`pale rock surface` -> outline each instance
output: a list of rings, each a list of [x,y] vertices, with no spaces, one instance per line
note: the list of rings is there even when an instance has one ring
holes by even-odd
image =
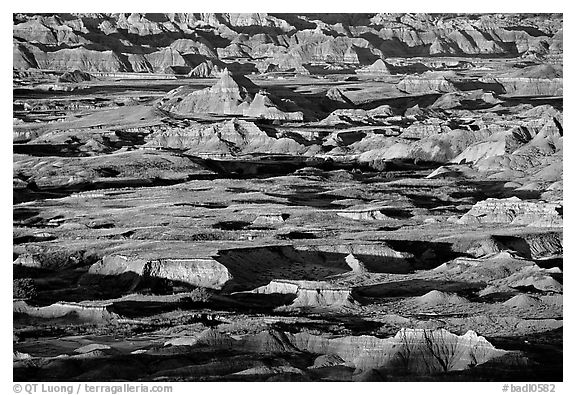
[[[476,224],[495,223],[541,227],[562,227],[562,222],[561,205],[542,202],[538,202],[524,201],[516,197],[512,197],[507,199],[498,199],[492,198],[476,203],[469,212],[460,218],[458,222],[462,224]]]
[[[292,343],[300,349],[319,354],[334,354],[361,370],[384,367],[403,369],[413,373],[423,373],[442,372],[468,369],[472,366],[484,363],[494,358],[504,355],[506,351],[496,349],[484,338],[471,331],[461,336],[455,335],[445,330],[402,329],[393,338],[381,339],[370,336],[344,337],[333,339],[302,333],[288,336]]]
[[[415,302],[421,305],[431,306],[435,306],[449,304],[455,304],[460,305],[465,304],[470,302],[465,298],[461,297],[456,294],[448,293],[436,290],[433,290],[419,297],[415,298]]]
[[[110,345],[93,343],[94,344],[88,344],[84,346],[78,348],[73,351],[77,353],[80,354],[84,354],[92,352],[96,350],[109,350],[111,349]]]
[[[384,75],[388,75],[392,74],[391,70],[390,65],[383,60],[381,59],[377,59],[376,61],[369,66],[366,67],[358,70],[357,72],[359,73],[374,74]]]
[[[258,87],[246,77],[231,74],[226,68],[220,75],[218,82],[211,87],[200,90],[195,90],[187,86],[182,86],[171,91],[159,102],[159,108],[174,115],[189,116],[196,114],[207,114],[238,115],[269,119],[302,120],[303,116],[302,112],[284,112],[273,102],[269,95],[259,91]]]
[[[357,308],[359,305],[352,295],[351,288],[340,286],[323,281],[287,280],[273,280],[269,284],[255,289],[250,292],[260,294],[294,294],[295,298],[289,306],[278,308],[281,310],[290,310],[296,308],[317,308],[328,309]]]
[[[236,156],[254,153],[290,153],[295,155],[306,153],[310,148],[292,139],[279,135],[272,137],[254,123],[237,119],[206,125],[194,123],[185,129],[168,130],[155,132],[147,137],[146,147],[158,147],[185,150],[190,154],[198,156]]]
[[[43,307],[37,307],[31,306],[24,301],[15,301],[13,305],[13,311],[33,317],[43,319],[55,319],[65,317],[75,318],[84,322],[94,322],[96,323],[116,321],[120,316],[111,310],[111,304],[107,303],[97,303],[83,302],[79,303],[69,302],[59,302]]]
[[[441,93],[456,92],[458,90],[450,80],[446,78],[446,75],[437,73],[428,72],[418,76],[408,76],[399,82],[397,88],[401,91],[410,94],[420,94]]]
[[[105,276],[119,276],[125,274],[132,274],[138,276],[135,285],[142,279],[157,278],[181,282],[192,286],[219,289],[229,280],[232,278],[227,269],[221,264],[215,260],[206,258],[172,259],[166,258],[155,260],[144,259],[140,258],[121,255],[107,255],[100,261],[91,266],[88,273],[92,275]]]

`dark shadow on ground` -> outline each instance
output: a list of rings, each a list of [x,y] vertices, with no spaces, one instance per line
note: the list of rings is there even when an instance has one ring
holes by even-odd
[[[369,298],[387,298],[410,297],[421,296],[431,291],[436,290],[445,292],[456,293],[464,296],[468,294],[473,294],[485,287],[485,283],[472,283],[460,281],[436,280],[431,280],[416,279],[412,280],[398,281],[358,287],[354,290],[361,296]]]
[[[214,258],[229,269],[232,279],[224,287],[225,292],[241,291],[253,289],[259,286],[267,285],[270,281],[278,279],[320,281],[324,281],[330,276],[347,273],[352,270],[345,259],[349,252],[327,252],[324,248],[298,249],[290,245],[285,246],[276,246],[233,249],[222,251]],[[403,258],[387,257],[362,253],[361,247],[357,247],[354,256],[362,262],[369,271],[380,273],[409,273],[412,269],[412,263]],[[334,250],[338,250],[339,246],[334,246]]]

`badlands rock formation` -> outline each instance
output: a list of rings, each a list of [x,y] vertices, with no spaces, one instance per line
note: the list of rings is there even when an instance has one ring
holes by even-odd
[[[524,202],[517,197],[512,197],[507,199],[490,199],[478,203],[467,213],[458,220],[459,223],[468,223],[472,222],[483,223],[505,223],[541,227],[562,227],[562,206],[560,205],[542,202]]]
[[[192,286],[218,289],[222,287],[231,277],[226,268],[217,262],[212,260],[200,259],[168,259],[155,261],[151,261],[119,255],[117,256],[107,256],[97,263],[91,266],[88,271],[88,275],[97,276],[105,276],[136,275],[134,286],[135,288],[140,282],[149,281],[156,279],[165,279],[170,281],[181,282]]]
[[[340,309],[345,308],[353,308],[359,305],[351,293],[351,289],[322,281],[302,281],[276,280],[271,282],[267,285],[251,291],[258,294],[290,294],[294,295],[294,299],[287,309],[298,308]]]
[[[181,87],[169,92],[161,101],[160,109],[174,115],[185,116],[191,116],[199,114],[241,115],[251,117],[276,120],[303,120],[303,112],[284,112],[274,103],[269,95],[261,90],[246,77],[240,76],[234,76],[225,68],[217,83],[211,87],[200,91],[190,90],[185,87]]]
[[[456,336],[444,330],[416,330],[402,329],[394,337],[387,339],[381,339],[366,337],[359,339],[344,338],[334,339],[320,339],[314,336],[296,335],[294,339],[297,346],[307,349],[311,349],[320,354],[335,354],[341,356],[343,360],[353,364],[355,368],[365,370],[372,368],[386,368],[390,367],[404,370],[411,373],[427,374],[442,371],[447,372],[468,369],[472,366],[485,363],[489,360],[504,355],[505,351],[496,349],[485,339],[470,331],[461,336]]]
[[[524,16],[483,14],[470,19],[464,15],[406,15],[366,14],[357,19],[342,15],[307,14],[295,16],[279,14],[252,14],[247,18],[233,14],[132,14],[65,15],[43,15],[15,14],[13,31],[14,43],[14,54],[18,67],[28,68],[40,65],[48,69],[65,70],[75,64],[83,66],[85,71],[129,71],[164,72],[163,67],[184,65],[196,67],[193,54],[208,57],[257,59],[256,63],[274,65],[282,69],[306,70],[304,65],[316,62],[324,62],[372,65],[379,57],[479,55],[490,56],[518,56],[555,60],[562,49],[562,30],[561,17],[545,15]]]
[[[416,298],[416,302],[423,305],[428,305],[451,304],[463,304],[468,303],[468,300],[455,294],[450,294],[435,290],[433,290],[424,295],[420,297]]]
[[[328,14],[97,13],[27,14],[13,14],[13,376],[15,381],[454,381],[563,382],[563,16],[559,14]]]
[[[214,157],[237,156],[261,153],[283,154],[288,153],[296,155],[304,154],[312,148],[280,133],[270,136],[265,129],[253,122],[232,118],[234,119],[208,125],[196,122],[185,129],[177,129],[161,130],[152,133],[145,139],[149,140],[144,146],[154,148],[164,148],[182,150],[189,154],[197,156]]]
[[[457,89],[449,79],[450,74],[446,75],[443,73],[426,73],[421,76],[410,76],[401,80],[398,85],[398,89],[403,92],[410,94],[420,94],[443,93],[455,92]]]

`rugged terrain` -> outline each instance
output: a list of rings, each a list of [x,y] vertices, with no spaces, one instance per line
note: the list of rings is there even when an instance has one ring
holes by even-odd
[[[479,380],[562,381],[563,333],[563,84],[561,15],[347,14],[14,14],[13,165],[14,380],[19,381],[119,380],[146,381],[475,381]]]

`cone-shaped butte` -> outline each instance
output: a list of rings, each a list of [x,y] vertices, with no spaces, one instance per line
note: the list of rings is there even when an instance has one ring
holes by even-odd
[[[171,91],[163,98],[159,104],[160,109],[176,116],[192,116],[200,114],[209,114],[243,116],[266,119],[295,120],[303,120],[303,112],[286,112],[282,110],[276,98],[263,92],[250,80],[244,76],[232,74],[228,69],[224,69],[218,81],[211,87],[200,90],[196,90],[188,86],[182,86]]]

